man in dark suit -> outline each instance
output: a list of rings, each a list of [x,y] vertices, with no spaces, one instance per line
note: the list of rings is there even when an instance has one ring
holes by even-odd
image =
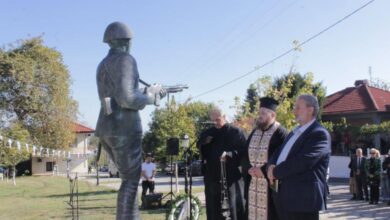
[[[352,171],[356,181],[357,187],[357,200],[364,200],[369,201],[368,194],[367,177],[364,171],[365,169],[366,158],[363,156],[361,148],[357,148],[356,151],[356,157],[353,158],[351,164]],[[363,196],[363,191],[364,193],[365,199]]]
[[[296,101],[294,109],[294,114],[299,126],[292,131],[286,139],[282,146],[272,155],[268,163],[267,175],[271,182],[278,185],[277,190],[273,196],[277,211],[281,219],[296,220],[319,220],[319,210],[326,209],[326,200],[327,196],[326,183],[326,175],[330,157],[331,149],[331,139],[327,130],[316,121],[316,119],[319,109],[317,98],[311,95],[300,95]]]

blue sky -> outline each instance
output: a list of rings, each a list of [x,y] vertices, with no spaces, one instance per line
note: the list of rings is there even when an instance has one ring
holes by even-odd
[[[122,21],[130,27],[134,34],[131,51],[132,55],[136,58],[141,78],[146,81],[172,85],[180,83],[189,85],[189,89],[182,93],[173,95],[177,101],[184,102],[189,96],[193,97],[246,73],[291,48],[294,40],[303,41],[335,22],[367,2],[369,0],[330,0],[324,1],[302,0],[247,0],[243,1],[223,0],[208,0],[120,1],[77,0],[57,1],[40,0],[30,1],[3,0],[1,4],[0,23],[0,45],[4,46],[17,40],[43,35],[45,44],[60,51],[69,70],[73,81],[71,89],[73,98],[79,102],[80,121],[94,128],[97,119],[100,103],[98,99],[95,78],[97,65],[107,53],[109,47],[102,42],[103,32],[108,24],[114,21]],[[327,95],[349,86],[353,86],[355,79],[369,79],[368,66],[372,66],[372,75],[389,82],[390,59],[390,15],[389,11],[390,1],[378,0],[367,7],[306,45],[302,47],[302,52],[294,52],[240,80],[225,87],[196,99],[207,102],[214,102],[223,106],[231,117],[234,112],[228,108],[233,105],[235,95],[244,99],[247,87],[259,77],[265,75],[278,76],[287,73],[292,65],[300,73],[313,72],[316,81],[321,81],[327,88]],[[145,130],[154,107],[150,106],[141,112]]]

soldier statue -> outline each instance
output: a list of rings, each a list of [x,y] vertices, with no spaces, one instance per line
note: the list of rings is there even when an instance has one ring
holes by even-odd
[[[138,111],[143,109],[146,105],[151,104],[158,105],[161,98],[165,96],[166,92],[161,85],[154,84],[143,89],[139,89],[139,75],[135,59],[129,54],[132,36],[130,29],[124,24],[120,22],[112,22],[105,30],[103,42],[108,44],[110,48],[108,54],[100,63],[97,69],[97,85],[99,98],[102,104],[96,128],[96,135],[99,139],[102,146],[109,155],[117,167],[122,181],[118,194],[117,201],[116,220],[140,219],[139,214],[137,196],[137,190],[140,178],[142,159],[141,141],[142,135],[142,129],[140,116]]]

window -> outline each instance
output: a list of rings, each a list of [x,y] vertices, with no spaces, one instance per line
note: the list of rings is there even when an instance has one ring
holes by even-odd
[[[53,167],[54,163],[52,162],[46,162],[46,171],[49,172],[53,171]]]

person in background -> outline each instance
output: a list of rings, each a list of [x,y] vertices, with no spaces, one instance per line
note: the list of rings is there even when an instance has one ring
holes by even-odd
[[[141,173],[142,181],[142,202],[146,194],[149,189],[149,194],[154,194],[155,184],[156,167],[155,163],[152,162],[152,155],[151,153],[147,153],[145,158],[145,162],[143,163],[142,164],[142,169]]]
[[[370,153],[371,157],[366,161],[365,166],[365,171],[368,178],[368,182],[370,187],[370,199],[369,204],[378,204],[379,198],[380,175],[381,169],[381,164],[380,155],[378,150],[374,148],[370,148]]]
[[[364,171],[365,169],[366,159],[363,155],[362,150],[361,148],[357,148],[356,151],[356,156],[353,160],[351,165],[356,182],[357,188],[357,200],[364,200],[368,201],[368,195],[367,178],[366,174]],[[363,193],[364,191],[364,195],[363,197]]]
[[[350,170],[349,186],[349,190],[352,195],[353,195],[351,199],[349,200],[356,200],[357,198],[357,186],[356,181],[352,167],[352,164],[354,160],[355,155],[351,155],[351,158],[348,166]]]
[[[384,179],[387,180],[384,184],[383,197],[386,202],[387,200],[387,205],[390,206],[390,150],[389,150],[387,155],[386,155],[384,160],[382,164],[382,167],[385,172],[384,176],[385,175],[387,178]]]

